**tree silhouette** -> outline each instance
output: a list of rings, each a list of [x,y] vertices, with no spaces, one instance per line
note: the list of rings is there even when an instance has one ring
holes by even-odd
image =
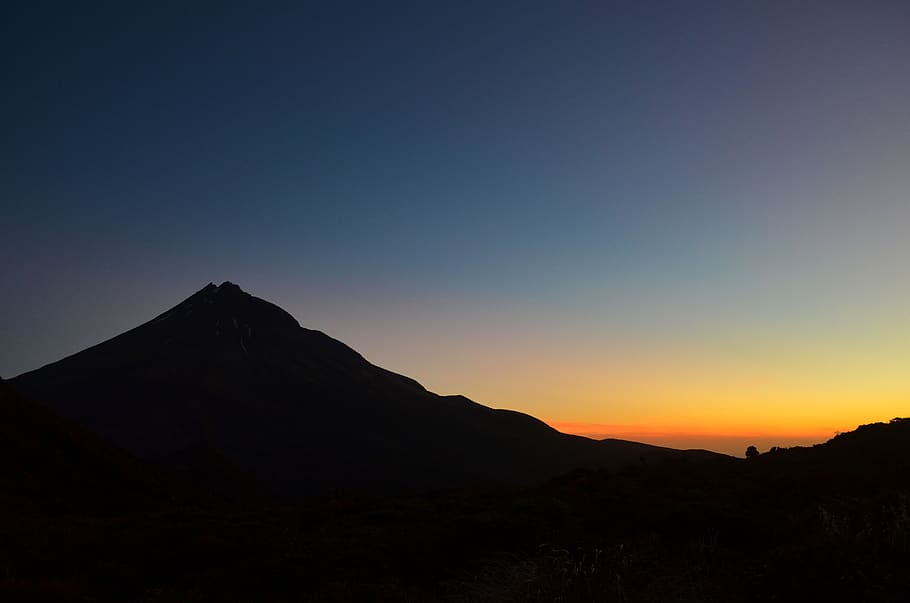
[[[746,458],[751,458],[759,455],[759,452],[755,445],[751,445],[746,449],[745,454]]]

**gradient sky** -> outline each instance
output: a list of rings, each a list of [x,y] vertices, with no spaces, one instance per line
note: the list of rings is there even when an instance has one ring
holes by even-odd
[[[438,393],[462,393],[484,404],[526,411],[568,431],[741,453],[747,442],[767,446],[822,441],[839,429],[910,414],[910,6],[905,2],[457,2],[445,3],[238,3],[6,2],[0,10],[3,85],[0,148],[0,376],[13,376],[82,349],[145,321],[212,281],[230,280],[355,348],[376,364],[411,376]]]

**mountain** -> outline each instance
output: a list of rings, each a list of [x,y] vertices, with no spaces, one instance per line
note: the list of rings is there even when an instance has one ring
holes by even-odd
[[[597,441],[559,433],[537,419],[518,412],[488,408],[461,396],[438,396],[413,380],[373,365],[349,347],[319,331],[304,328],[286,311],[227,282],[217,286],[211,283],[181,303],[144,324],[107,341],[11,380],[20,391],[141,457],[156,460],[185,456],[187,451],[216,450],[241,473],[249,472],[275,492],[298,494],[337,492],[404,492],[469,485],[516,484],[545,479],[580,466],[616,467],[671,457],[710,455],[704,451],[684,452],[618,440]]]

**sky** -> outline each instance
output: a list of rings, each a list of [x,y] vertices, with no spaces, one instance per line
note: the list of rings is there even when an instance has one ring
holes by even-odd
[[[0,104],[0,375],[10,377],[58,359],[140,324],[211,282],[229,280],[352,346],[378,365],[409,375],[440,394],[462,393],[483,404],[528,412],[567,432],[742,453],[746,446],[809,444],[862,424],[907,415],[910,403],[910,9],[905,2],[729,2],[172,2],[138,3],[5,2],[0,10],[0,60],[4,83]]]

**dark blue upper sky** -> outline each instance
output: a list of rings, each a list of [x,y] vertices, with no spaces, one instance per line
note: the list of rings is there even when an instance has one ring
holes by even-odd
[[[466,325],[478,325],[477,338],[512,320],[500,339],[547,324],[568,348],[587,337],[625,347],[632,340],[664,347],[698,348],[707,329],[719,340],[741,325],[759,323],[782,332],[836,320],[858,305],[877,315],[889,312],[901,289],[907,203],[910,22],[905,2],[457,2],[392,3],[5,2],[0,14],[4,82],[0,173],[2,278],[0,374],[10,377],[134,326],[211,281],[229,280],[283,304],[302,321],[347,340],[377,361],[445,386],[471,381],[471,369],[446,373],[456,362],[432,341],[456,339]],[[418,323],[422,334],[396,338]]]

